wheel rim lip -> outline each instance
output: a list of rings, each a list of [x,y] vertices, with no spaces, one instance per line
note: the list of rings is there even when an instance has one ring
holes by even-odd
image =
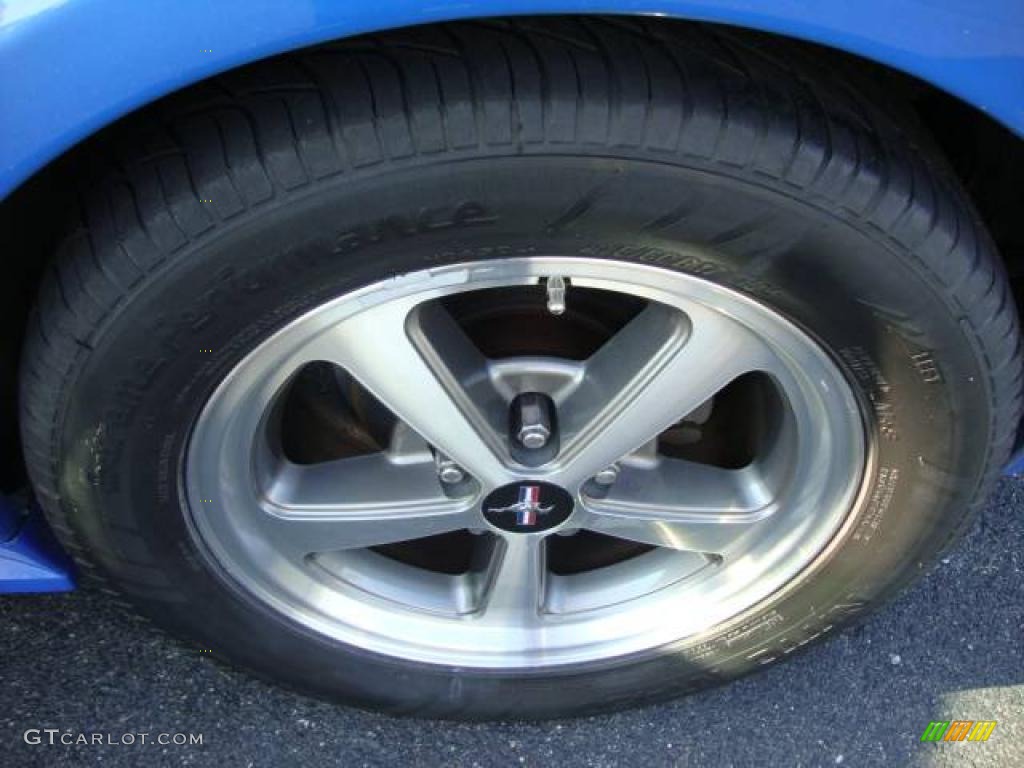
[[[507,259],[450,265],[377,282],[325,303],[296,319],[254,348],[224,379],[202,409],[187,446],[185,484],[190,531],[216,564],[234,583],[278,613],[324,636],[384,655],[425,663],[484,668],[530,668],[589,662],[637,653],[694,637],[745,612],[790,584],[816,560],[846,521],[861,490],[868,454],[865,414],[848,380],[826,351],[796,325],[758,301],[704,279],[669,270],[626,262],[556,256]],[[801,540],[798,558],[791,552],[781,565],[773,560],[771,577],[747,575],[753,585],[726,593],[720,586],[706,589],[693,619],[664,621],[667,609],[689,589],[677,579],[624,609],[618,607],[561,615],[557,625],[538,635],[535,628],[517,629],[474,626],[471,619],[444,617],[400,607],[349,584],[339,592],[335,574],[318,562],[304,572],[275,558],[272,545],[236,528],[251,489],[244,484],[224,487],[210,479],[223,466],[218,456],[248,435],[253,418],[242,419],[246,393],[278,391],[286,382],[297,337],[309,339],[342,317],[378,303],[418,295],[424,300],[459,291],[520,284],[557,273],[577,282],[605,288],[616,285],[625,292],[660,301],[679,293],[702,296],[717,311],[728,313],[749,326],[763,320],[773,346],[810,352],[815,372],[828,374],[821,382],[840,411],[846,429],[833,437],[841,443],[842,487],[833,482],[827,495],[833,502]],[[209,497],[213,486],[230,514],[219,516],[208,515],[200,500]],[[635,577],[629,567],[607,574],[608,578]],[[630,625],[629,631],[607,631],[615,623]],[[511,479],[517,481],[533,475],[524,473]],[[659,568],[650,561],[644,567]]]

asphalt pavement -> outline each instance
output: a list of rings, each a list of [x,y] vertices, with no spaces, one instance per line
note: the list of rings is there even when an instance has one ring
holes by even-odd
[[[289,766],[298,765],[467,767],[516,766],[757,766],[1024,766],[1024,481],[1004,481],[966,539],[920,582],[865,623],[784,664],[729,685],[666,704],[607,716],[547,723],[456,724],[393,718],[326,703],[281,690],[218,664],[114,607],[97,590],[50,596],[0,597],[0,766],[147,765]],[[919,739],[930,720],[998,720],[988,743],[921,743]],[[153,744],[160,734],[201,734],[202,744]],[[77,742],[80,734],[104,733],[114,744],[59,744],[61,732]],[[148,733],[147,743],[121,744],[124,734]],[[51,746],[45,729],[59,729]]]

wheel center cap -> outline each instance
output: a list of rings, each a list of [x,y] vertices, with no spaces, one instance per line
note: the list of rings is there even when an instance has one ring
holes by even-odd
[[[482,510],[484,517],[494,526],[505,531],[526,533],[541,531],[556,527],[566,521],[572,513],[574,504],[571,495],[559,486],[547,483],[532,481],[525,481],[505,485],[491,492],[483,501]]]

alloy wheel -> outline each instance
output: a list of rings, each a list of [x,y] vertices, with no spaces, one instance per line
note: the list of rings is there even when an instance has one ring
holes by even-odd
[[[838,366],[809,335],[754,299],[693,276],[624,262],[551,256],[470,263],[410,273],[345,295],[298,318],[249,353],[213,393],[196,422],[187,455],[186,483],[194,535],[235,583],[272,608],[318,633],[382,654],[436,664],[523,669],[617,657],[683,640],[754,607],[799,576],[824,550],[852,509],[869,456],[860,405]],[[465,305],[497,306],[509,294],[534,297],[529,307],[554,329],[571,323],[576,302],[624,306],[619,320],[565,353],[511,316],[480,331],[469,324]],[[294,390],[302,377],[316,379],[342,425],[319,439],[327,448],[305,454],[311,431],[295,427]],[[508,337],[503,354],[487,348],[495,335]],[[585,319],[593,326],[614,311],[601,309]]]

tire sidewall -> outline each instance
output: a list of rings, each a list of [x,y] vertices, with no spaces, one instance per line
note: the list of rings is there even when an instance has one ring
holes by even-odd
[[[73,513],[76,528],[108,576],[157,622],[235,661],[303,688],[394,711],[457,717],[545,716],[589,712],[667,696],[732,677],[787,656],[859,615],[911,578],[959,531],[992,458],[989,454],[991,407],[979,344],[951,298],[925,266],[927,254],[914,253],[835,209],[716,171],[646,160],[551,156],[498,158],[419,164],[391,172],[320,183],[219,227],[167,261],[102,321],[68,382],[57,441],[63,502]],[[193,533],[182,481],[189,431],[215,387],[247,353],[284,324],[326,301],[393,275],[454,263],[545,255],[613,259],[687,273],[742,292],[781,313],[817,338],[839,364],[863,403],[871,455],[860,497],[837,537],[798,580],[754,609],[693,639],[634,656],[585,665],[530,671],[455,669],[387,658],[331,641],[271,612],[228,578]]]

